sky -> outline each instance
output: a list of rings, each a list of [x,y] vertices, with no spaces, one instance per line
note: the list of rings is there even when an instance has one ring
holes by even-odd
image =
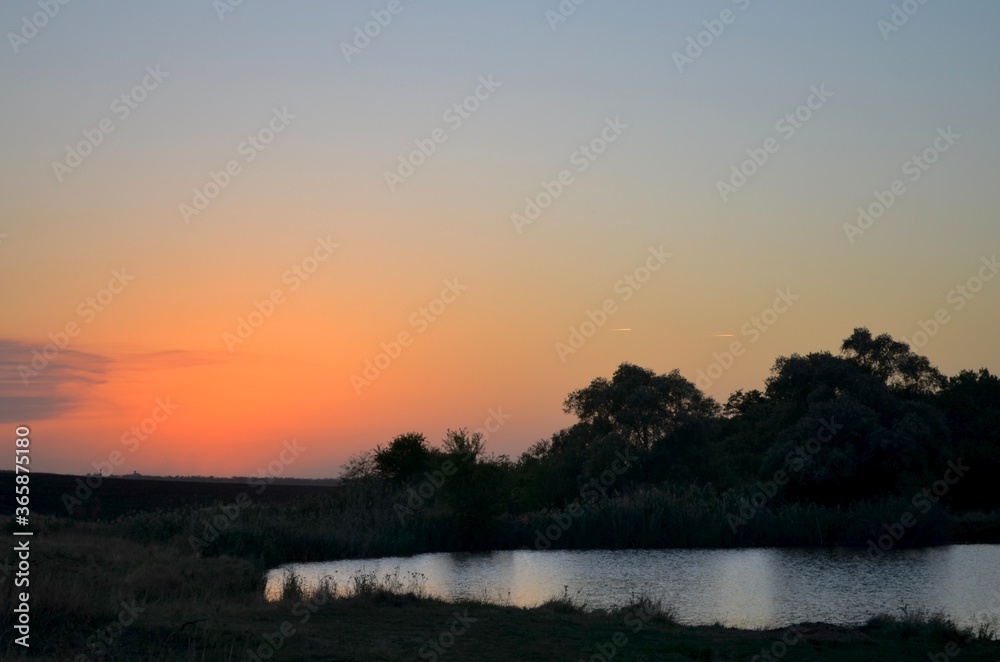
[[[502,2],[183,0],[161,3],[11,0],[0,5],[3,151],[0,166],[0,428],[9,439],[20,424],[31,427],[34,471],[243,476],[272,467],[286,476],[333,477],[349,455],[413,430],[437,443],[448,428],[483,429],[489,450],[515,456],[574,420],[561,409],[566,395],[627,361],[664,373],[676,369],[723,403],[733,390],[762,387],[776,356],[836,349],[857,325],[907,341],[949,375],[966,368],[999,369],[1000,279],[997,274],[1000,86],[999,4],[987,0],[807,3],[716,0],[705,2],[506,0]]]

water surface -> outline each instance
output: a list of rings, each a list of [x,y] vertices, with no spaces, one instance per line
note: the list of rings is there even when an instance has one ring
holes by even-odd
[[[688,624],[721,624],[738,627],[781,627],[806,620],[851,625],[879,613],[899,613],[901,608],[941,610],[962,626],[1000,617],[1000,545],[959,545],[888,553],[877,559],[859,549],[812,549],[509,551],[474,554],[441,553],[402,557],[286,565],[269,572],[266,590],[268,598],[279,598],[285,570],[291,570],[308,590],[328,576],[342,588],[356,572],[397,573],[405,584],[409,572],[423,574],[427,593],[440,597],[500,598],[520,607],[534,605],[567,592],[579,601],[595,608],[622,604],[636,594],[645,594],[674,607],[679,621]]]

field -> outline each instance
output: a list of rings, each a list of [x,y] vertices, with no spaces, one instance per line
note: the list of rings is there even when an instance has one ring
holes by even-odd
[[[31,478],[32,493],[31,512],[48,515],[67,516],[69,512],[64,501],[65,496],[80,518],[108,520],[127,514],[186,506],[233,502],[239,493],[248,491],[258,497],[259,502],[280,502],[329,493],[332,488],[328,481],[292,480],[277,479],[269,483],[257,478],[240,480],[174,479],[139,477],[122,477],[72,476],[58,474],[32,473]],[[12,471],[0,471],[0,512],[14,512],[14,475]],[[78,506],[73,500],[81,501]]]

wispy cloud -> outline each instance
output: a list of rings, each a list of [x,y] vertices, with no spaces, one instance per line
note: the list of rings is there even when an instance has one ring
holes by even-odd
[[[15,340],[0,339],[0,422],[21,422],[53,418],[80,405],[94,385],[106,382],[111,362],[109,358],[99,354],[65,348],[42,370],[25,384],[20,377],[17,367],[30,365],[34,345]]]
[[[65,348],[25,384],[18,371],[18,366],[30,366],[32,351],[37,345],[18,340],[0,339],[0,422],[23,422],[51,419],[97,402],[95,388],[116,379],[115,373],[130,371],[150,371],[166,369],[200,367],[219,363],[229,359],[224,353],[174,350],[116,355]]]
[[[167,350],[154,352],[122,354],[116,354],[113,359],[116,370],[151,370],[198,367],[217,364],[230,360],[230,354],[223,352],[179,350]]]

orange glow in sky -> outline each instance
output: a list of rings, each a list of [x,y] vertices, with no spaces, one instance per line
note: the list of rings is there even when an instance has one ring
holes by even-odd
[[[883,11],[867,2],[816,8],[751,5],[715,44],[679,71],[673,54],[716,11],[643,1],[628,6],[589,4],[553,28],[535,2],[414,4],[368,46],[347,58],[339,45],[371,16],[351,3],[317,3],[306,13],[267,3],[246,3],[220,20],[207,2],[116,8],[72,4],[0,64],[12,92],[0,112],[9,133],[0,164],[0,424],[32,426],[37,472],[86,473],[123,450],[116,473],[245,475],[266,467],[292,439],[307,449],[287,468],[289,476],[333,477],[349,455],[413,430],[437,443],[448,428],[479,428],[498,409],[510,417],[487,439],[487,450],[515,455],[574,421],[561,410],[566,395],[627,361],[664,373],[676,369],[722,402],[737,388],[760,388],[776,356],[837,348],[857,325],[912,341],[942,309],[949,317],[917,350],[950,375],[963,368],[1000,368],[995,335],[1000,321],[1000,279],[985,278],[997,250],[998,66],[993,5],[928,6],[888,43],[875,27]],[[0,25],[20,26],[23,8],[0,7]],[[976,278],[980,287],[968,297],[953,293]]]

